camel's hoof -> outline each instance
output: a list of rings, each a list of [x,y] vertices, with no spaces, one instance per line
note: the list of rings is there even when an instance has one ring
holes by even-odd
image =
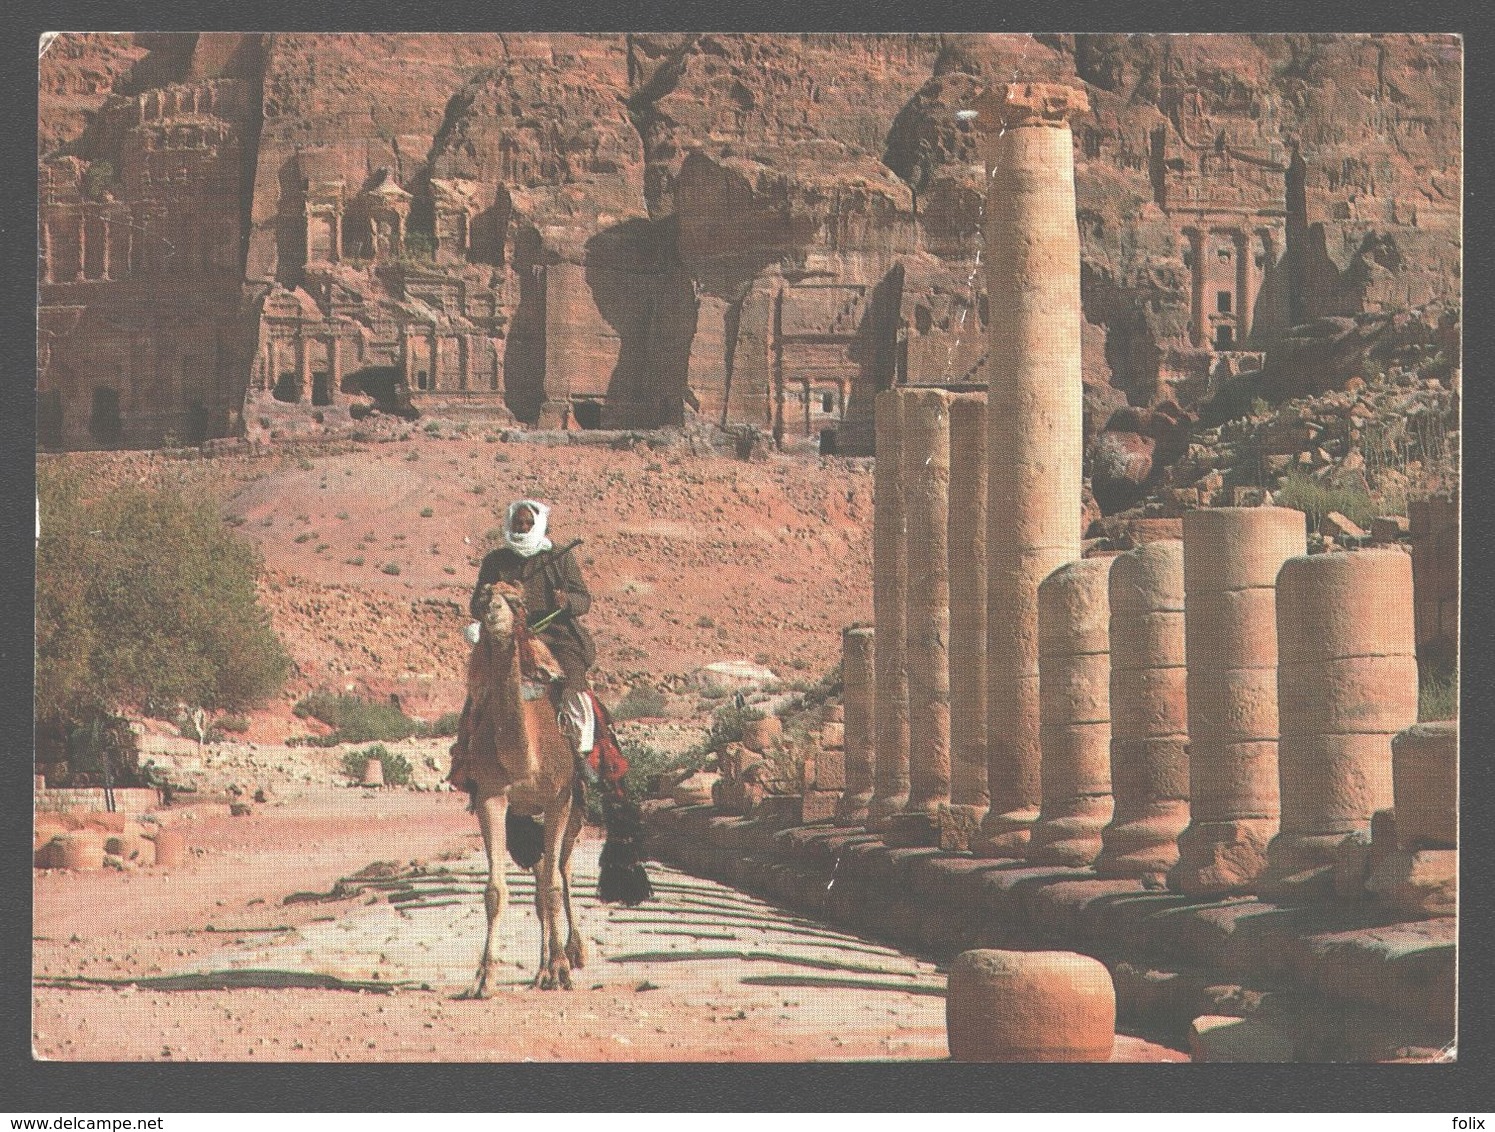
[[[486,964],[478,969],[472,988],[461,996],[466,999],[486,1000],[493,998],[496,991],[496,981],[497,965],[490,965]]]
[[[557,989],[572,990],[572,982],[569,963],[563,959],[552,964],[547,968],[542,970],[537,977],[538,988],[542,990],[553,990]]]
[[[580,937],[573,937],[568,942],[565,949],[565,954],[570,966],[574,970],[584,968],[586,963],[586,950]]]

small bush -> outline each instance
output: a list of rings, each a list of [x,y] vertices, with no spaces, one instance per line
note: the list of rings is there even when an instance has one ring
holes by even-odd
[[[216,721],[216,727],[225,733],[244,734],[249,730],[250,722],[246,716],[234,714],[230,714],[222,717]]]
[[[435,513],[433,508],[426,506],[419,512],[421,518],[433,518]]]
[[[453,737],[457,735],[462,713],[455,711],[443,713],[429,726],[429,734],[434,737]]]
[[[667,703],[665,695],[653,687],[646,685],[638,685],[630,688],[613,712],[614,718],[620,720],[632,720],[644,718],[656,718],[665,715]]]
[[[1359,526],[1368,527],[1374,517],[1380,510],[1368,494],[1360,489],[1327,484],[1295,469],[1286,475],[1274,497],[1276,505],[1301,510],[1307,515],[1310,529],[1319,530],[1325,517],[1329,512],[1339,512]]]
[[[360,567],[364,565],[366,560],[363,555],[356,555],[346,560],[346,564],[351,565],[356,567]]]
[[[342,773],[355,781],[362,781],[366,764],[376,758],[382,765],[385,785],[409,785],[412,775],[412,766],[400,752],[392,752],[382,744],[376,744],[360,752],[348,752],[342,757],[341,767]]]
[[[429,421],[424,427],[424,432],[429,435],[434,436],[439,434],[441,427],[439,423],[435,421]]]
[[[402,572],[399,564],[395,562],[387,562],[381,567],[381,571],[386,575],[397,576]]]
[[[303,544],[311,540],[315,536],[310,532],[304,532],[298,535],[292,540],[297,544]]]
[[[1458,715],[1459,697],[1458,681],[1455,676],[1427,678],[1421,684],[1419,690],[1419,701],[1418,718],[1420,722],[1456,719]]]
[[[734,703],[718,708],[714,714],[707,742],[710,751],[719,752],[732,742],[741,742],[744,726],[750,722],[755,722],[767,718],[761,709],[750,707],[737,707]]]
[[[317,745],[381,741],[397,741],[422,734],[425,730],[420,723],[408,717],[393,703],[370,700],[357,696],[315,691],[297,703],[292,711],[300,718],[315,718],[334,730]]]

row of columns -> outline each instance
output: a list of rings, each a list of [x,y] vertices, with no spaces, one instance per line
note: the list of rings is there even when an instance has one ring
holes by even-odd
[[[1086,107],[1084,93],[1034,83],[998,87],[977,104],[990,141],[986,240],[991,338],[984,453],[971,440],[970,409],[942,390],[897,388],[878,395],[874,538],[875,646],[866,627],[847,634],[847,729],[847,781],[871,796],[844,803],[842,813],[896,843],[971,848],[980,856],[1096,868],[1107,875],[1152,877],[1193,896],[1255,891],[1321,894],[1346,845],[1365,839],[1374,814],[1392,803],[1392,738],[1417,718],[1410,561],[1397,550],[1308,558],[1304,514],[1274,507],[1193,511],[1183,521],[1183,544],[1149,546],[1116,558],[1080,558],[1082,431],[1079,265],[1069,116]],[[969,846],[945,843],[960,813],[986,809]],[[985,661],[985,710],[975,710],[968,678]],[[985,781],[977,772],[975,713],[985,722]],[[955,522],[984,514],[985,546]],[[987,472],[984,495],[967,469],[978,459]],[[985,616],[984,648],[968,631]],[[971,589],[972,575],[986,579],[984,596]]]
[[[1038,587],[1040,812],[1021,851],[978,854],[1048,865],[1091,866],[1102,876],[1152,878],[1179,892],[1200,897],[1258,892],[1281,900],[1330,896],[1347,849],[1367,844],[1376,815],[1406,808],[1411,838],[1436,825],[1439,834],[1417,850],[1451,851],[1456,756],[1446,743],[1435,758],[1406,738],[1417,719],[1417,690],[1410,558],[1397,549],[1310,556],[1303,554],[1305,516],[1294,510],[1265,507],[1201,510],[1185,516],[1183,540],[1149,544],[1125,554],[1076,560],[1053,571]],[[948,751],[962,740],[961,716],[929,693],[942,682],[914,675],[932,662],[928,641],[910,624],[902,637],[859,625],[844,633],[846,795],[837,817],[883,833],[908,816],[935,814],[956,798]],[[877,677],[886,669],[906,674],[912,742],[904,752],[881,747],[876,722],[888,709]],[[1396,772],[1394,752],[1399,743],[1435,770]],[[884,785],[908,783],[901,811]],[[952,649],[944,657],[948,680],[965,658]],[[921,608],[910,572],[907,610]],[[874,800],[890,813],[873,818],[865,803]],[[1418,871],[1403,863],[1403,889]],[[919,742],[923,723],[934,723],[929,741]]]

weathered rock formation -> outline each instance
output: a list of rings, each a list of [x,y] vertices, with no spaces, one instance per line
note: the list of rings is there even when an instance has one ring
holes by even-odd
[[[1293,324],[1449,301],[1458,289],[1462,53],[1454,36],[313,34],[61,35],[40,62],[42,442],[55,447],[145,446],[285,424],[336,428],[352,406],[468,412],[576,427],[665,424],[695,415],[853,452],[872,451],[872,395],[896,381],[983,385],[989,312],[978,255],[985,190],[969,108],[979,90],[1019,75],[1084,88],[1091,104],[1074,133],[1089,434],[1119,405],[1195,404],[1211,396],[1222,371],[1291,356],[1274,348]]]

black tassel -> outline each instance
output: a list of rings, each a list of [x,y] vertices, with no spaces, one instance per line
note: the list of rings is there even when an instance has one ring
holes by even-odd
[[[509,855],[520,869],[531,869],[541,860],[544,847],[544,825],[531,816],[517,813],[511,807],[506,814],[506,842]]]
[[[603,797],[603,813],[607,834],[600,856],[597,896],[600,903],[620,903],[631,907],[653,898],[654,892],[643,863],[644,828],[641,811],[636,803],[626,798],[615,800]]]

